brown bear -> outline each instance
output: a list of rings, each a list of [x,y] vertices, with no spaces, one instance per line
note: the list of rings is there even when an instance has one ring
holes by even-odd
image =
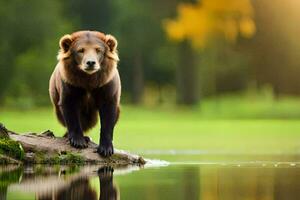
[[[50,97],[55,109],[56,115],[60,123],[67,128],[67,136],[71,145],[77,148],[87,148],[89,140],[82,133],[95,126],[98,120],[98,112],[101,120],[100,140],[97,152],[101,155],[107,157],[114,153],[113,144],[112,145],[114,127],[118,119],[120,110],[119,109],[121,90],[121,84],[119,74],[117,68],[117,64],[119,60],[117,50],[117,41],[114,36],[95,31],[80,31],[65,35],[59,41],[60,50],[58,56],[58,62],[50,79],[49,89]]]

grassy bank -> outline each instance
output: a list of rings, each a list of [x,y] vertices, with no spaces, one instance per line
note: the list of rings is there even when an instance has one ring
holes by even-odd
[[[121,118],[115,130],[115,145],[119,148],[131,150],[143,150],[160,149],[164,150],[173,149],[195,149],[222,152],[232,151],[245,152],[296,152],[300,147],[300,119],[296,117],[300,111],[300,105],[295,101],[294,103],[282,102],[276,105],[272,103],[273,109],[268,105],[264,105],[260,101],[261,109],[253,102],[247,106],[247,104],[236,104],[232,101],[225,101],[214,104],[216,102],[204,102],[202,107],[195,107],[192,109],[182,108],[160,108],[162,107],[151,108],[127,106],[123,106]],[[64,135],[64,129],[57,121],[51,108],[22,111],[7,109],[2,110],[0,116],[0,122],[4,123],[7,128],[23,133],[30,132],[40,132],[49,129],[53,131],[57,135]],[[99,135],[99,125],[88,133],[94,141],[98,141]],[[276,115],[267,117],[269,108]],[[293,113],[288,117],[280,114],[284,113],[288,114]],[[248,109],[243,111],[241,108]]]

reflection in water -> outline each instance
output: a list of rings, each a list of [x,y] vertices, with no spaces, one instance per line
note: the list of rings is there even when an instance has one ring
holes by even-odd
[[[74,167],[40,167],[22,168],[12,167],[0,168],[0,200],[9,199],[25,199],[52,200],[82,200],[89,199],[111,200],[120,199],[120,189],[122,192],[122,199],[147,199],[151,200],[160,199],[170,199],[174,200],[181,199],[197,200],[201,199],[218,200],[220,199],[225,200],[240,199],[255,200],[299,199],[300,195],[300,164],[292,165],[286,163],[276,165],[272,164],[260,165],[215,165],[171,165],[166,167],[156,168],[148,168],[129,175],[123,170],[106,167],[100,169],[96,166]],[[120,176],[117,174],[125,174]]]
[[[8,166],[0,170],[0,200],[6,200],[7,193],[8,187],[11,184],[18,181],[22,173],[22,169],[18,167],[14,166]]]
[[[97,194],[94,188],[93,189],[89,183],[89,178],[87,177],[80,177],[80,178],[71,182],[69,186],[57,192],[47,196],[46,197],[40,196],[37,197],[38,200],[82,200],[86,199],[90,200],[94,200],[98,199]],[[113,184],[113,168],[109,167],[103,167],[98,170],[99,181],[100,183],[100,200],[113,200],[117,199],[117,189]]]
[[[102,167],[98,169],[95,167],[71,168],[56,169],[51,167],[46,167],[44,168],[27,169],[17,168],[1,168],[0,173],[1,182],[0,187],[0,200],[5,200],[7,195],[8,188],[13,191],[34,192],[35,199],[40,200],[82,200],[86,199],[91,200],[114,200],[118,199],[118,189],[113,183],[113,175],[114,169],[111,167]],[[90,184],[90,178],[95,176],[99,177],[100,188],[93,188]],[[22,199],[22,196],[14,196],[14,199]],[[97,197],[97,190],[100,191],[100,197]],[[18,181],[22,178],[21,182]]]
[[[275,167],[267,168],[234,168],[204,168],[200,171],[201,183],[200,181],[201,199],[209,199],[213,200],[222,199],[266,199],[270,200],[277,199],[289,199],[287,200],[299,199],[300,195],[300,168],[273,168]]]
[[[110,167],[103,167],[98,170],[100,185],[100,200],[114,200],[118,199],[117,195],[118,195],[117,189],[113,184],[113,173],[114,169]]]
[[[94,200],[98,199],[97,194],[94,188],[90,186],[88,177],[81,177],[71,182],[68,187],[63,188],[63,189],[51,194],[46,195],[46,196],[41,194],[36,198],[39,200],[83,200],[85,199],[90,200]],[[100,200],[116,200],[117,198],[117,189],[113,184],[113,168],[109,167],[103,167],[98,170],[99,181],[100,183]]]
[[[37,194],[37,199],[40,200],[79,200],[88,199],[95,200],[97,199],[97,195],[95,191],[90,187],[89,183],[88,178],[80,178],[77,180],[72,181],[68,187],[63,188],[63,189],[53,193],[54,194],[49,194],[45,195],[41,193]]]
[[[277,167],[268,164],[264,167],[260,166],[246,166],[241,164],[240,166],[204,165],[171,165],[167,167],[158,169],[148,169],[130,175],[130,179],[125,177],[115,177],[122,192],[122,199],[170,199],[175,200],[180,199],[197,200],[201,199],[216,200],[231,200],[235,199],[248,200],[266,200],[289,199],[287,200],[299,199],[300,195],[300,170],[299,165],[294,166],[288,165],[278,165]]]

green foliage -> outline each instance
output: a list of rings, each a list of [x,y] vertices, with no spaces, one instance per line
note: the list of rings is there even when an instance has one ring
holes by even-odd
[[[65,21],[62,14],[62,2],[57,0],[44,0],[46,1],[32,0],[28,1],[22,0],[13,0],[1,3],[0,18],[0,23],[1,27],[0,37],[5,38],[0,45],[0,52],[2,56],[0,63],[1,68],[0,78],[2,84],[0,84],[0,99],[8,104],[12,106],[27,107],[38,104],[49,104],[47,90],[49,77],[56,63],[55,58],[57,53],[59,37],[70,29],[69,22]],[[23,97],[26,100],[23,102]]]
[[[75,153],[68,152],[65,154],[58,155],[54,154],[46,154],[43,152],[35,152],[35,162],[41,164],[49,164],[54,165],[58,164],[65,165],[80,165],[84,164],[84,159],[79,155]]]
[[[48,97],[48,81],[56,62],[59,38],[64,34],[82,29],[97,30],[114,35],[118,40],[120,57],[119,70],[121,74],[123,101],[139,103],[151,101],[148,91],[150,87],[158,93],[157,104],[165,101],[160,97],[171,92],[162,90],[162,88],[176,88],[176,97],[187,96],[194,97],[193,105],[199,102],[199,92],[201,97],[216,96],[229,92],[245,91],[250,85],[260,89],[266,85],[272,88],[277,95],[284,94],[299,94],[300,89],[298,52],[300,47],[297,26],[299,13],[292,1],[283,5],[282,0],[276,2],[264,0],[251,2],[253,10],[249,0],[241,1],[203,1],[204,5],[195,1],[166,0],[162,2],[157,0],[117,0],[113,1],[105,0],[68,0],[64,1],[56,0],[5,0],[0,3],[0,36],[1,40],[0,47],[0,105],[22,109],[29,109],[35,106],[42,106],[51,104]],[[172,19],[176,16],[177,8],[183,9],[187,18],[175,30],[176,34],[183,31],[194,32],[193,36],[199,37],[203,44],[207,42],[206,37],[200,37],[199,31],[204,31],[209,39],[209,44],[206,49],[198,51],[172,43],[167,37],[163,29],[164,19]],[[254,31],[254,26],[253,15],[258,30],[252,39],[247,41],[241,38],[239,32],[251,36]],[[237,41],[229,45],[221,39],[220,34]],[[206,19],[215,24],[212,33],[210,27],[200,22]],[[174,102],[173,96],[165,99],[168,104]]]
[[[169,16],[172,10],[173,10],[171,4],[175,7],[176,2],[147,1],[129,0],[117,0],[112,2],[114,10],[118,10],[118,14],[114,16],[111,21],[112,25],[112,31],[119,41],[120,62],[119,69],[121,73],[122,81],[122,87],[124,91],[130,94],[131,102],[140,103],[145,92],[145,86],[152,84],[158,85],[160,87],[167,84],[174,84],[174,74],[176,66],[176,46],[168,42],[161,25],[161,21],[164,17]],[[155,9],[155,15],[153,12]]]
[[[80,155],[73,153],[69,152],[65,155],[61,155],[59,159],[60,159],[60,164],[67,164],[80,165],[84,164],[84,160]]]
[[[12,157],[16,159],[21,160],[24,158],[24,151],[22,147],[18,142],[8,139],[4,138],[0,138],[0,154],[6,155]]]

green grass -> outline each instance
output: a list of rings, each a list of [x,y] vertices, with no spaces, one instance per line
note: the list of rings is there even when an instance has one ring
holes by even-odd
[[[300,98],[282,98],[275,100],[272,98],[262,98],[253,96],[247,97],[228,96],[224,96],[219,99],[204,100],[202,103],[199,114],[203,117],[208,118],[226,118],[247,119],[251,118],[254,119],[300,119]]]
[[[114,141],[116,147],[129,150],[171,149],[194,149],[220,151],[239,151],[243,152],[264,151],[273,151],[294,152],[300,148],[300,120],[294,119],[217,119],[206,119],[198,115],[196,111],[179,110],[169,109],[153,109],[129,107],[125,106],[122,110],[122,115],[115,130]],[[34,132],[41,132],[49,129],[54,131],[55,135],[63,135],[65,130],[56,120],[51,108],[28,111],[15,111],[7,110],[1,112],[0,120],[7,128],[21,133]],[[91,130],[89,134],[95,142],[99,140],[99,123],[97,127]]]
[[[300,121],[297,117],[300,112],[300,105],[297,107],[296,101],[290,105],[286,102],[282,102],[277,105],[273,104],[273,109],[268,105],[259,109],[255,106],[255,102],[247,108],[247,102],[245,105],[241,103],[234,105],[236,101],[223,101],[216,107],[214,102],[203,102],[204,108],[195,107],[192,109],[182,108],[164,108],[160,107],[152,108],[127,106],[123,106],[120,120],[115,130],[114,141],[116,147],[119,148],[133,151],[158,149],[162,150],[175,149],[192,149],[225,152],[229,151],[245,153],[254,152],[277,152],[294,153],[300,149]],[[55,135],[63,135],[65,131],[63,127],[58,123],[51,108],[23,111],[5,110],[1,111],[0,120],[7,128],[21,133],[32,132],[41,132],[49,129],[54,131]],[[99,123],[97,127],[91,130],[89,134],[96,143],[99,138]],[[274,117],[266,118],[269,109],[275,112]],[[281,120],[279,117],[281,113],[293,113],[290,119],[284,114]]]

